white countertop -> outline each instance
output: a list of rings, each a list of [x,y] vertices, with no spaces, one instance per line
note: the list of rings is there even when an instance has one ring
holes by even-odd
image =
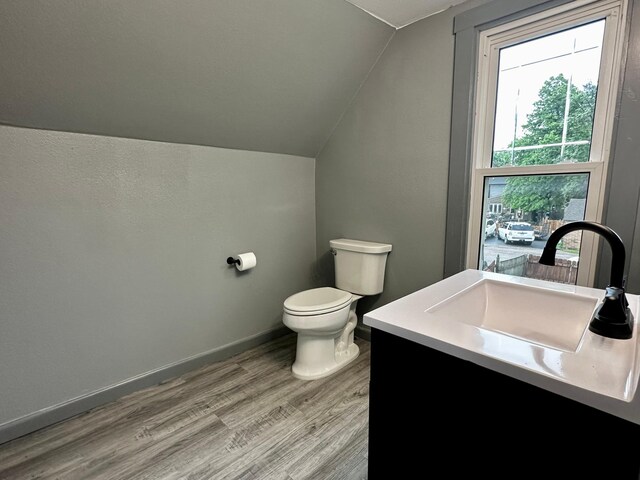
[[[560,284],[469,269],[390,303],[364,315],[364,324],[475,363],[634,422],[640,425],[640,394],[636,395],[640,365],[637,322],[640,304],[638,295],[627,294],[630,309],[634,318],[633,335],[630,340],[619,340],[602,337],[587,330],[590,318],[585,319],[583,332],[579,332],[579,342],[575,349],[554,348],[453,318],[444,318],[433,313],[435,306],[482,280],[534,287],[552,292],[564,292],[595,299],[598,304],[604,297],[604,290]],[[522,308],[540,308],[544,313],[544,305],[527,305]]]

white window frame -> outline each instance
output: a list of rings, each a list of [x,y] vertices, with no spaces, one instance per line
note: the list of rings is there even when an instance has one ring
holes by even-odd
[[[616,100],[620,79],[624,28],[626,23],[627,0],[580,0],[480,32],[473,129],[471,188],[467,242],[466,267],[477,269],[481,246],[484,239],[483,216],[483,192],[486,177],[497,176],[589,173],[589,183],[584,219],[600,222],[603,213],[605,184],[611,148]],[[605,23],[590,158],[590,162],[491,168],[499,58],[500,49],[545,35],[594,21],[605,18]],[[595,268],[598,250],[598,238],[589,232],[584,233],[580,251],[580,265],[577,281],[579,285],[592,286],[595,278]]]

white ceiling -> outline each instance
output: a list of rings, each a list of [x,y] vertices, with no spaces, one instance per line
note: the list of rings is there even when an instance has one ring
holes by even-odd
[[[401,28],[421,19],[439,12],[455,5],[462,3],[467,0],[346,0],[350,3],[358,7],[377,18],[396,28]]]

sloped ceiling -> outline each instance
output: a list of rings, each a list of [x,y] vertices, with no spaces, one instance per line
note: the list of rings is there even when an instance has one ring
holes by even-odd
[[[401,28],[421,19],[458,4],[462,3],[467,0],[359,0],[346,0],[367,12],[396,28]]]
[[[315,157],[364,79],[395,30],[343,0],[14,0],[0,2],[0,123],[19,126],[300,155]]]

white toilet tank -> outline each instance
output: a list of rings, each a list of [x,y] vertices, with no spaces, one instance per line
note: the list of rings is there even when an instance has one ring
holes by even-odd
[[[383,292],[385,270],[387,257],[392,248],[392,244],[387,244],[341,238],[330,241],[331,250],[334,255],[335,275],[336,288],[356,294],[363,295],[374,295]]]

